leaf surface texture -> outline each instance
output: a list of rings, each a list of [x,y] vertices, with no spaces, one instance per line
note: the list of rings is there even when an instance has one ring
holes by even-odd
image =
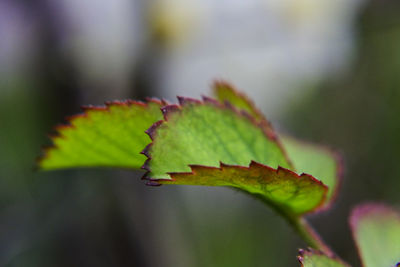
[[[147,103],[137,102],[133,101],[115,102],[108,103],[103,107],[90,107],[84,108],[84,113],[68,119],[69,124],[56,127],[57,135],[52,138],[53,145],[45,150],[45,154],[39,161],[39,165],[40,169],[47,170],[82,167],[115,167],[139,169],[147,158],[139,152],[150,142],[149,137],[144,133],[154,122],[162,118],[162,114],[160,110],[161,106],[167,104],[156,100],[151,100]]]

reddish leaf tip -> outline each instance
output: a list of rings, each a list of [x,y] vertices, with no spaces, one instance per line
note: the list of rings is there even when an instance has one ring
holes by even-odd
[[[151,159],[151,157],[148,157],[144,163],[141,167],[141,169],[143,169],[149,172],[150,171],[149,162]],[[148,173],[145,173],[143,177],[141,178],[144,179],[148,180]],[[147,154],[146,156],[148,156]]]
[[[400,217],[396,211],[390,207],[384,204],[380,203],[376,203],[370,202],[372,203],[367,203],[361,204],[355,207],[352,211],[349,219],[349,223],[354,233],[360,220],[364,218],[364,217],[371,216],[380,217],[383,215],[391,214],[389,215],[396,217],[400,220]]]
[[[151,143],[149,144],[139,153],[142,154],[148,157],[149,156],[149,152],[151,148],[152,144]]]
[[[224,87],[229,88],[234,91],[236,92],[234,93],[240,94],[237,90],[234,85],[227,81],[223,79],[215,79],[212,83],[212,87],[215,91],[216,90],[221,87]]]
[[[298,252],[299,255],[297,257],[298,261],[303,265],[304,261],[304,257],[309,256],[313,254],[322,254],[318,251],[316,251],[311,248],[306,248],[308,249],[299,249]]]
[[[168,105],[161,108],[161,113],[162,111],[165,120],[167,121],[170,114],[171,114],[179,110],[180,110],[180,106],[175,104],[171,104],[173,105]]]

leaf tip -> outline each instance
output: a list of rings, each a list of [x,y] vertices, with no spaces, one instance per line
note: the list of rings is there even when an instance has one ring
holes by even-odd
[[[376,217],[381,217],[388,215],[398,218],[400,222],[400,217],[398,213],[393,209],[385,204],[379,203],[369,202],[371,203],[367,203],[361,204],[359,205],[354,208],[353,209],[349,218],[349,222],[354,234],[357,227],[358,225],[361,220],[367,217],[373,216]]]
[[[235,94],[238,94],[238,92],[233,85],[229,82],[223,79],[215,79],[212,83],[211,88],[216,92],[223,89],[227,89],[231,91],[235,92]]]
[[[161,108],[161,111],[163,115],[165,120],[168,120],[170,114],[175,112],[179,110],[180,110],[180,106],[175,104],[171,104],[173,105],[168,105]]]

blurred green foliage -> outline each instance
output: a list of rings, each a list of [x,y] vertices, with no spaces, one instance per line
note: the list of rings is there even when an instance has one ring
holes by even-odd
[[[327,237],[327,243],[332,244],[334,249],[346,259],[352,259],[352,263],[356,263],[355,248],[351,245],[350,234],[348,230],[347,217],[352,206],[364,200],[382,201],[395,204],[400,202],[400,198],[398,193],[400,186],[400,167],[396,154],[400,147],[400,74],[400,18],[399,14],[400,3],[395,1],[372,1],[363,11],[358,24],[359,28],[358,49],[354,64],[350,69],[339,77],[334,77],[325,80],[294,101],[285,116],[285,122],[287,129],[303,138],[328,144],[340,150],[345,159],[346,167],[346,173],[338,204],[335,210],[317,220],[323,236]],[[332,232],[332,226],[337,230]],[[331,218],[335,218],[334,224]],[[343,233],[338,236],[337,232]]]

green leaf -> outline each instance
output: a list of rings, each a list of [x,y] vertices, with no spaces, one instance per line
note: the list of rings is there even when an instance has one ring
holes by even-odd
[[[60,126],[56,128],[58,135],[52,138],[53,146],[45,149],[45,154],[39,161],[39,168],[43,170],[49,170],[66,168],[85,167],[114,167],[139,169],[147,158],[139,152],[151,141],[144,132],[156,121],[160,120],[162,116],[160,108],[167,103],[155,100],[151,100],[147,103],[131,101],[106,103],[105,107],[86,107],[83,114],[69,118],[69,125]]]
[[[228,105],[224,105],[206,97],[203,102],[185,98],[179,98],[180,105],[173,105],[162,108],[165,120],[155,124],[148,132],[154,142],[146,148],[144,152],[149,158],[144,167],[149,171],[145,177],[154,183],[232,186],[261,197],[279,210],[291,216],[298,215],[314,210],[323,202],[328,188],[312,177],[307,175],[300,176],[282,167],[290,166],[280,146],[273,137],[267,134],[253,118],[237,112]]]
[[[324,147],[303,142],[287,136],[281,136],[280,139],[295,169],[299,174],[300,172],[311,174],[315,177],[323,182],[328,188],[327,200],[323,206],[328,207],[335,198],[337,194],[342,172],[342,167],[338,155]]]
[[[252,160],[274,168],[280,167],[290,167],[288,162],[280,147],[273,138],[269,136],[249,117],[239,114],[228,106],[224,106],[206,97],[204,102],[186,98],[179,98],[180,105],[171,105],[163,108],[164,120],[155,124],[147,131],[154,142],[143,152],[151,157],[145,167],[149,167],[151,170],[148,175],[151,179],[161,179],[170,178],[167,172],[190,172],[188,165],[202,165],[214,167],[218,167],[220,162],[233,165],[248,166]]]
[[[278,212],[282,212],[286,215],[300,215],[314,210],[324,202],[327,192],[327,188],[310,175],[303,174],[299,176],[295,173],[287,169],[279,167],[275,169],[269,167],[252,161],[249,167],[221,164],[220,168],[194,165],[190,165],[192,172],[184,173],[169,173],[173,180],[167,180],[159,181],[160,183],[169,184],[201,185],[212,186],[229,186],[234,187],[255,195],[274,207]]]
[[[225,81],[216,81],[213,85],[213,92],[218,101],[231,105],[242,112],[245,112],[254,118],[257,123],[271,136],[275,136],[273,137],[277,139],[276,134],[271,125],[260,110],[256,107],[252,100],[250,99],[244,94],[235,89],[232,85]]]
[[[350,224],[352,231],[353,237],[357,245],[359,251],[360,257],[364,267],[371,267],[394,266],[400,261],[400,214],[391,208],[381,204],[364,204],[355,208],[352,212],[350,219]]]
[[[231,104],[237,108],[245,111],[254,117],[258,122],[265,119],[263,115],[255,106],[252,100],[251,100],[244,94],[235,89],[232,85],[227,82],[223,81],[216,81],[213,85],[214,94],[217,99],[223,103],[227,102]]]
[[[318,251],[310,250],[300,250],[299,253],[298,259],[302,265],[302,267],[348,267],[350,266],[339,259],[334,257],[330,257]]]
[[[263,115],[262,113],[246,95],[236,90],[233,86],[226,82],[222,81],[218,81],[213,84],[214,94],[221,103],[228,101],[236,108],[249,114],[271,134],[269,135],[274,135],[278,142],[282,142],[283,147],[293,166],[292,170],[301,173],[301,172],[310,174],[323,182],[329,188],[327,200],[324,206],[328,207],[335,198],[338,190],[341,173],[341,165],[339,162],[339,157],[333,152],[327,148],[299,141],[291,137],[279,135],[279,141],[271,125]]]

